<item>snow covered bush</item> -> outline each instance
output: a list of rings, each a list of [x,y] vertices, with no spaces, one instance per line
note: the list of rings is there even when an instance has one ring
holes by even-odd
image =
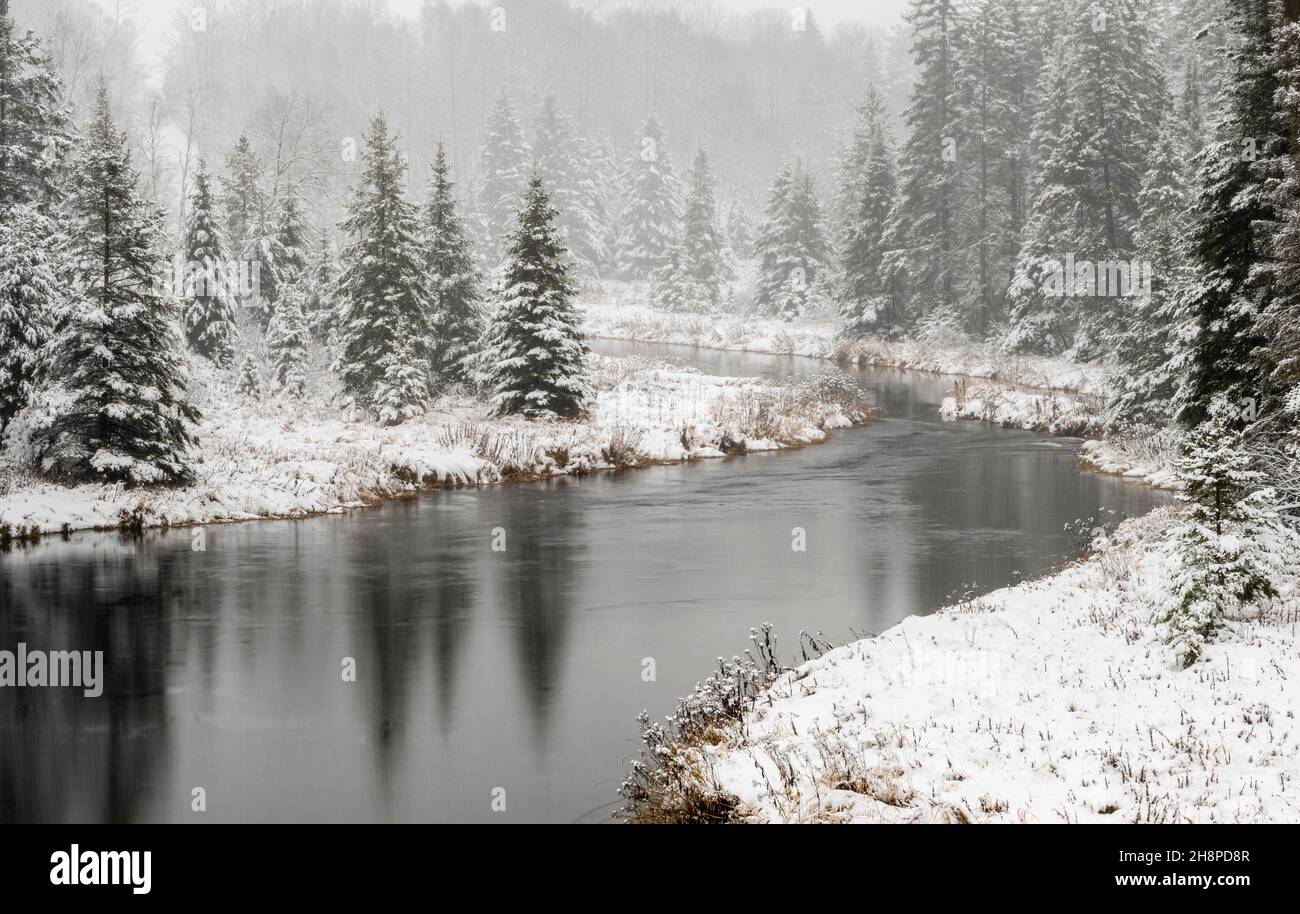
[[[680,699],[675,712],[667,718],[667,727],[650,719],[647,711],[639,716],[643,746],[640,759],[632,761],[631,772],[619,788],[626,805],[617,815],[635,824],[714,824],[740,821],[739,801],[721,788],[709,772],[698,747],[718,741],[721,733],[739,723],[755,701],[785,669],[776,659],[776,642],[770,622],[758,629],[752,629],[750,637],[755,649],[728,661],[718,657],[718,671],[695,687],[692,693]]]

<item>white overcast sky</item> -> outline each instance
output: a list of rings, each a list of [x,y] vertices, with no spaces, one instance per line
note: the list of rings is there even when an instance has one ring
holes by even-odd
[[[876,25],[890,25],[898,21],[907,6],[908,0],[788,0],[782,3],[771,0],[717,0],[727,7],[739,11],[775,7],[793,8],[801,5],[811,10],[822,26],[830,26],[847,21],[859,21]],[[170,24],[177,9],[202,5],[201,0],[137,0],[137,22],[141,28],[145,55],[152,59],[160,47],[165,30]],[[390,8],[399,13],[414,17],[425,0],[387,0]],[[480,5],[500,5],[508,7],[511,2],[528,2],[523,0],[460,0],[460,2],[476,2]],[[98,0],[102,5],[111,6],[115,0]],[[152,60],[147,63],[152,70]]]

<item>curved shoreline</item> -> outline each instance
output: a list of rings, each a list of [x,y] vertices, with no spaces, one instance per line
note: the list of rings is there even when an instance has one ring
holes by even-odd
[[[134,489],[100,484],[66,487],[38,480],[0,497],[0,548],[83,532],[137,531],[267,520],[295,520],[340,513],[434,492],[496,485],[798,448],[828,440],[834,429],[864,425],[875,417],[875,408],[788,396],[789,388],[754,378],[720,377],[602,357],[602,369],[612,374],[615,383],[600,392],[589,418],[573,422],[538,423],[520,419],[484,420],[480,403],[462,400],[440,412],[391,429],[330,415],[291,414],[282,406],[228,397],[236,406],[215,412],[204,440],[223,464],[197,485],[173,489]],[[744,416],[730,417],[731,402],[774,402],[775,422],[784,432],[769,438],[744,434]],[[320,423],[336,438],[337,450],[318,446]],[[261,500],[266,510],[231,509],[230,504]],[[229,481],[237,472],[251,491],[243,492]],[[280,409],[268,418],[260,413]]]

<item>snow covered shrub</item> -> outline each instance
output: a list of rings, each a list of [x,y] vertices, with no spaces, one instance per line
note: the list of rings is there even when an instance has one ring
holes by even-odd
[[[795,385],[795,395],[802,403],[819,410],[830,407],[854,422],[863,421],[876,409],[868,391],[843,372],[827,370],[818,372],[810,377],[802,379]]]
[[[494,465],[504,478],[519,477],[534,474],[545,460],[541,437],[528,431],[501,430],[484,423],[462,423],[457,425],[444,427],[437,435],[437,445],[446,450],[466,450]]]
[[[609,443],[602,448],[602,457],[605,462],[616,468],[636,465],[642,458],[640,447],[642,433],[639,429],[619,425],[615,427],[611,432]]]
[[[755,701],[785,669],[776,659],[776,642],[770,622],[760,628],[750,630],[753,650],[731,660],[718,659],[718,670],[681,700],[664,725],[651,721],[646,711],[639,716],[643,746],[640,759],[632,761],[631,772],[619,788],[626,804],[616,815],[635,824],[720,824],[741,821],[738,799],[720,788],[698,747],[719,742],[727,729],[739,723]]]
[[[1230,429],[1222,411],[1217,410],[1191,434],[1178,464],[1185,488],[1180,497],[1189,504],[1185,522],[1175,527],[1171,541],[1169,594],[1156,612],[1156,622],[1165,626],[1165,638],[1182,667],[1189,666],[1199,658],[1206,643],[1215,637],[1229,611],[1278,594],[1275,582],[1281,579],[1297,547],[1297,535],[1280,520],[1275,489],[1258,487],[1264,475],[1251,468],[1249,458],[1241,446],[1241,434]]]

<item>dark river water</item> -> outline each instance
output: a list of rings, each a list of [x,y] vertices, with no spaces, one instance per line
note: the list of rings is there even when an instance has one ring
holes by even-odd
[[[104,650],[104,695],[90,700],[74,689],[0,689],[0,821],[608,821],[621,780],[638,749],[636,715],[644,708],[659,718],[724,656],[746,650],[750,627],[772,621],[787,659],[793,659],[799,630],[821,631],[835,644],[944,605],[956,593],[994,589],[1079,555],[1084,539],[1066,524],[1144,513],[1166,497],[1135,483],[1081,471],[1074,464],[1073,441],[938,418],[937,406],[950,379],[889,370],[855,372],[885,411],[878,421],[801,450],[421,497],[339,516],[209,527],[204,551],[192,550],[192,531],[78,535],[0,554],[0,648]],[[819,361],[602,342],[599,351],[677,357],[717,374],[775,375],[823,369]],[[791,550],[793,527],[805,529],[806,552]],[[206,791],[206,813],[190,809],[195,787]],[[506,530],[505,552],[490,549],[496,526]],[[343,682],[344,657],[355,660],[356,682]],[[643,679],[646,658],[654,659],[654,681]]]

